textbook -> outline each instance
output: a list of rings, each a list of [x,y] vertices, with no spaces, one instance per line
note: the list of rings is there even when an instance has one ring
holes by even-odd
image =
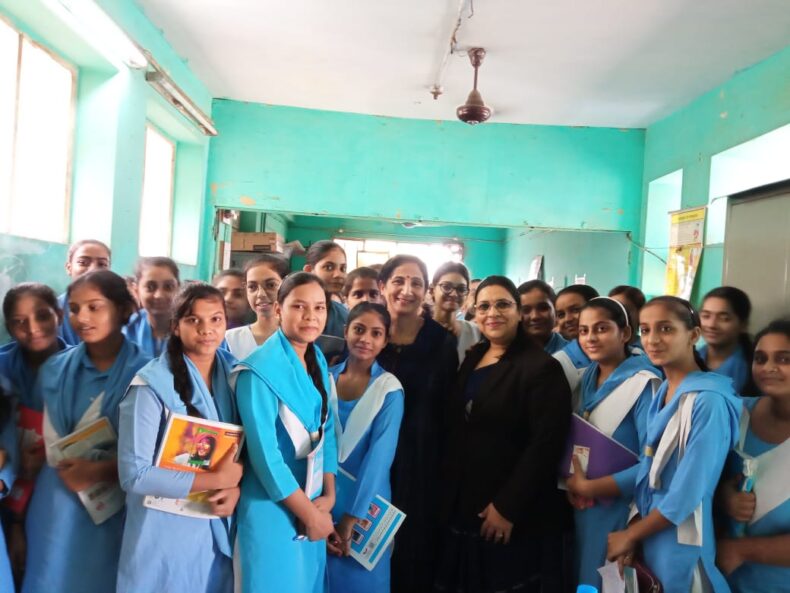
[[[572,458],[575,454],[579,459],[587,477],[593,479],[613,474],[635,465],[639,459],[638,455],[601,431],[591,423],[576,414],[573,414],[567,443],[560,465],[560,478],[568,478],[573,472]],[[599,501],[605,504],[611,500],[603,499]]]
[[[43,412],[39,412],[25,406],[18,406],[17,429],[21,452],[39,444],[43,449],[43,438],[42,434],[43,422]],[[21,516],[26,509],[33,492],[34,480],[29,478],[17,477],[8,495],[4,501],[5,507],[15,514]]]
[[[82,428],[64,437],[53,443],[52,448],[56,458],[63,460],[79,458],[91,460],[99,460],[117,456],[117,436],[108,418],[101,417]],[[76,494],[79,498],[95,524],[101,524],[124,508],[125,502],[125,494],[118,483],[100,482]]]
[[[243,442],[244,434],[242,426],[184,415],[171,413],[168,418],[163,437],[155,463],[156,467],[175,471],[200,472],[210,471],[213,464],[219,462],[234,444],[238,444],[240,453]],[[143,503],[144,507],[184,516],[206,519],[215,519],[219,517],[211,513],[211,505],[208,499],[210,492],[190,493],[186,498],[173,499],[149,495],[144,498]]]
[[[382,557],[407,516],[389,501],[376,495],[369,505],[366,517],[358,520],[352,531],[350,549],[350,556],[358,562],[369,571],[373,570]],[[336,485],[336,504],[338,508],[349,508],[356,478],[341,468],[337,472]]]

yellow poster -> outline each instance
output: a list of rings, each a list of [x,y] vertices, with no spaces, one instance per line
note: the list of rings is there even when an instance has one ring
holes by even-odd
[[[699,207],[670,213],[670,246],[666,272],[665,289],[665,294],[677,296],[686,299],[690,299],[696,274],[702,254],[706,207]]]

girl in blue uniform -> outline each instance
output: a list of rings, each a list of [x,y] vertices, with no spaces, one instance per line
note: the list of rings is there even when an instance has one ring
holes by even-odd
[[[774,321],[757,336],[752,369],[755,382],[763,397],[744,397],[744,412],[741,419],[741,432],[736,454],[732,454],[734,475],[723,482],[721,493],[724,510],[741,532],[718,542],[717,559],[719,567],[727,576],[734,593],[773,593],[787,590],[790,585],[790,455],[790,321]],[[754,478],[754,489],[752,493],[739,492],[744,458],[755,458],[757,467]]]
[[[169,257],[145,257],[139,259],[135,269],[137,299],[143,308],[133,315],[124,331],[127,337],[134,342],[151,358],[158,357],[165,351],[167,340],[171,330],[172,305],[180,284],[178,265]]]
[[[5,378],[0,374],[0,501],[9,494],[15,480],[18,461],[18,443],[14,419],[14,408],[9,387]],[[0,593],[14,593],[14,581],[3,529],[0,527]]]
[[[608,297],[600,297],[591,300],[582,310],[579,322],[579,343],[592,362],[583,375],[581,386],[582,401],[576,412],[609,436],[638,455],[644,446],[647,426],[647,412],[654,393],[660,384],[659,372],[641,352],[633,353],[629,347],[632,331],[627,310],[622,304]],[[601,580],[597,570],[606,560],[606,534],[626,527],[638,465],[612,475],[592,480],[586,479],[577,459],[573,459],[575,471],[566,483],[575,512],[577,574],[579,583],[593,585],[601,589]],[[616,499],[607,503],[592,500],[601,498]]]
[[[53,356],[41,368],[38,385],[42,392],[44,404],[44,436],[48,464],[39,473],[27,514],[27,561],[22,593],[49,593],[53,591],[78,591],[82,593],[103,593],[114,590],[123,528],[123,512],[118,512],[97,526],[78,498],[77,493],[99,483],[117,483],[118,471],[116,457],[94,456],[90,459],[59,459],[53,443],[104,416],[117,432],[119,403],[133,377],[149,360],[136,345],[126,340],[121,331],[135,307],[123,278],[109,271],[96,271],[81,276],[70,285],[67,293],[72,325],[83,342]]]
[[[102,242],[94,239],[87,239],[76,242],[69,247],[65,268],[68,275],[72,281],[82,275],[91,271],[109,270],[111,261],[111,252],[109,247]],[[59,330],[59,335],[64,342],[69,345],[78,345],[81,339],[68,321],[68,313],[67,294],[63,293],[58,298],[58,307],[64,314]]]
[[[607,556],[611,560],[629,563],[637,546],[641,542],[646,565],[658,577],[666,593],[686,593],[699,591],[730,592],[727,583],[715,565],[715,541],[712,517],[712,499],[728,452],[737,442],[741,401],[733,392],[731,379],[704,370],[704,364],[694,347],[700,335],[699,318],[686,300],[663,295],[650,300],[640,312],[640,331],[644,348],[651,362],[662,369],[666,377],[649,408],[646,444],[641,457],[635,487],[635,501],[641,519],[609,535]]]
[[[578,405],[580,397],[579,390],[582,375],[591,362],[581,347],[578,340],[580,312],[587,302],[600,295],[592,286],[575,284],[565,287],[557,293],[555,305],[556,312],[557,330],[568,343],[552,355],[559,361],[562,366],[571,389],[573,396],[574,410]]]
[[[247,593],[315,593],[325,590],[326,540],[334,531],[331,513],[335,499],[335,476],[337,469],[337,450],[333,417],[329,407],[334,385],[321,352],[314,343],[323,330],[326,321],[327,301],[323,283],[313,274],[298,272],[287,277],[278,290],[276,312],[280,318],[281,328],[238,367],[237,398],[239,411],[246,434],[245,448],[248,462],[242,483],[238,514],[237,548],[242,592]]]
[[[340,468],[355,477],[356,481],[343,481],[349,485],[349,492],[338,491],[338,503],[333,510],[336,532],[335,542],[329,544],[329,550],[335,554],[327,559],[329,592],[364,593],[385,593],[390,591],[390,550],[386,552],[371,572],[349,556],[350,541],[357,521],[367,518],[370,504],[377,495],[391,500],[390,469],[395,454],[404,406],[403,390],[399,381],[376,362],[376,358],[386,344],[390,325],[390,317],[384,305],[362,302],[350,311],[346,333],[349,356],[344,362],[330,369],[337,385],[337,397],[333,402],[338,440],[338,456]]]
[[[556,323],[555,301],[557,297],[552,287],[544,281],[535,279],[522,283],[518,288],[520,300],[520,311],[524,328],[527,334],[541,346],[545,352],[552,355],[561,350],[568,344],[567,340],[554,330]]]
[[[47,286],[37,283],[21,283],[8,291],[3,302],[3,311],[6,327],[13,340],[0,349],[0,376],[5,376],[8,382],[7,388],[16,399],[19,416],[19,427],[21,435],[19,465],[13,504],[4,518],[9,536],[9,551],[12,557],[14,571],[19,578],[24,570],[25,543],[24,524],[24,513],[35,479],[45,460],[43,443],[41,439],[43,419],[43,403],[40,392],[34,388],[39,369],[50,356],[67,346],[58,335],[62,314],[54,291]]]
[[[751,358],[753,347],[747,330],[751,309],[751,303],[747,294],[735,287],[722,286],[712,290],[705,295],[700,310],[700,317],[702,334],[705,344],[700,350],[700,354],[711,371],[730,377],[733,381],[735,391],[740,394],[754,393],[754,387],[751,378]]]
[[[312,244],[307,251],[304,271],[313,273],[322,280],[330,297],[326,326],[318,343],[327,360],[331,361],[343,352],[344,344],[344,329],[347,321],[348,311],[341,301],[347,275],[347,264],[345,252],[341,246],[331,240],[322,240]]]
[[[223,298],[218,289],[203,283],[186,285],[174,303],[173,331],[166,352],[139,371],[120,406],[118,466],[121,485],[127,493],[127,509],[117,586],[118,593],[157,593],[161,591],[197,591],[209,593],[229,593],[233,590],[231,520],[238,499],[242,467],[229,453],[206,474],[155,468],[155,461],[168,415],[174,413],[229,423],[239,423],[234,395],[227,381],[235,361],[230,353],[219,348],[225,333],[226,322]],[[146,508],[142,501],[147,495],[184,499],[189,493],[215,490],[210,499],[215,514],[223,518],[208,520],[182,516]]]

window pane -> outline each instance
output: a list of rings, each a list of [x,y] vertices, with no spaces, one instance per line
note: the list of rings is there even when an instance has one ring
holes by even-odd
[[[70,182],[69,158],[72,140],[73,118],[72,102],[74,83],[73,73],[40,48],[23,39],[22,49],[17,130],[15,152],[15,169],[12,196],[11,227],[13,234],[65,243],[67,236],[67,199]]]
[[[145,162],[141,211],[139,253],[143,256],[170,256],[174,160],[175,154],[175,145],[153,129],[148,126],[146,133]]]
[[[0,19],[0,222],[0,231],[6,232],[10,230],[9,226],[11,179],[13,163],[13,143],[16,97],[19,34]]]

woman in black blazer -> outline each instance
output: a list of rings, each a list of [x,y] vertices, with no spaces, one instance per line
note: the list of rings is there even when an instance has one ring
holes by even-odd
[[[441,515],[447,527],[441,562],[437,569],[436,590],[473,593],[546,590],[545,583],[541,586],[541,573],[545,572],[542,550],[545,542],[559,532],[568,515],[564,498],[557,493],[557,467],[565,445],[571,414],[571,393],[560,364],[527,337],[520,322],[517,289],[510,280],[501,276],[490,276],[479,285],[475,301],[475,319],[485,339],[470,350],[459,372],[455,389],[447,401]]]

